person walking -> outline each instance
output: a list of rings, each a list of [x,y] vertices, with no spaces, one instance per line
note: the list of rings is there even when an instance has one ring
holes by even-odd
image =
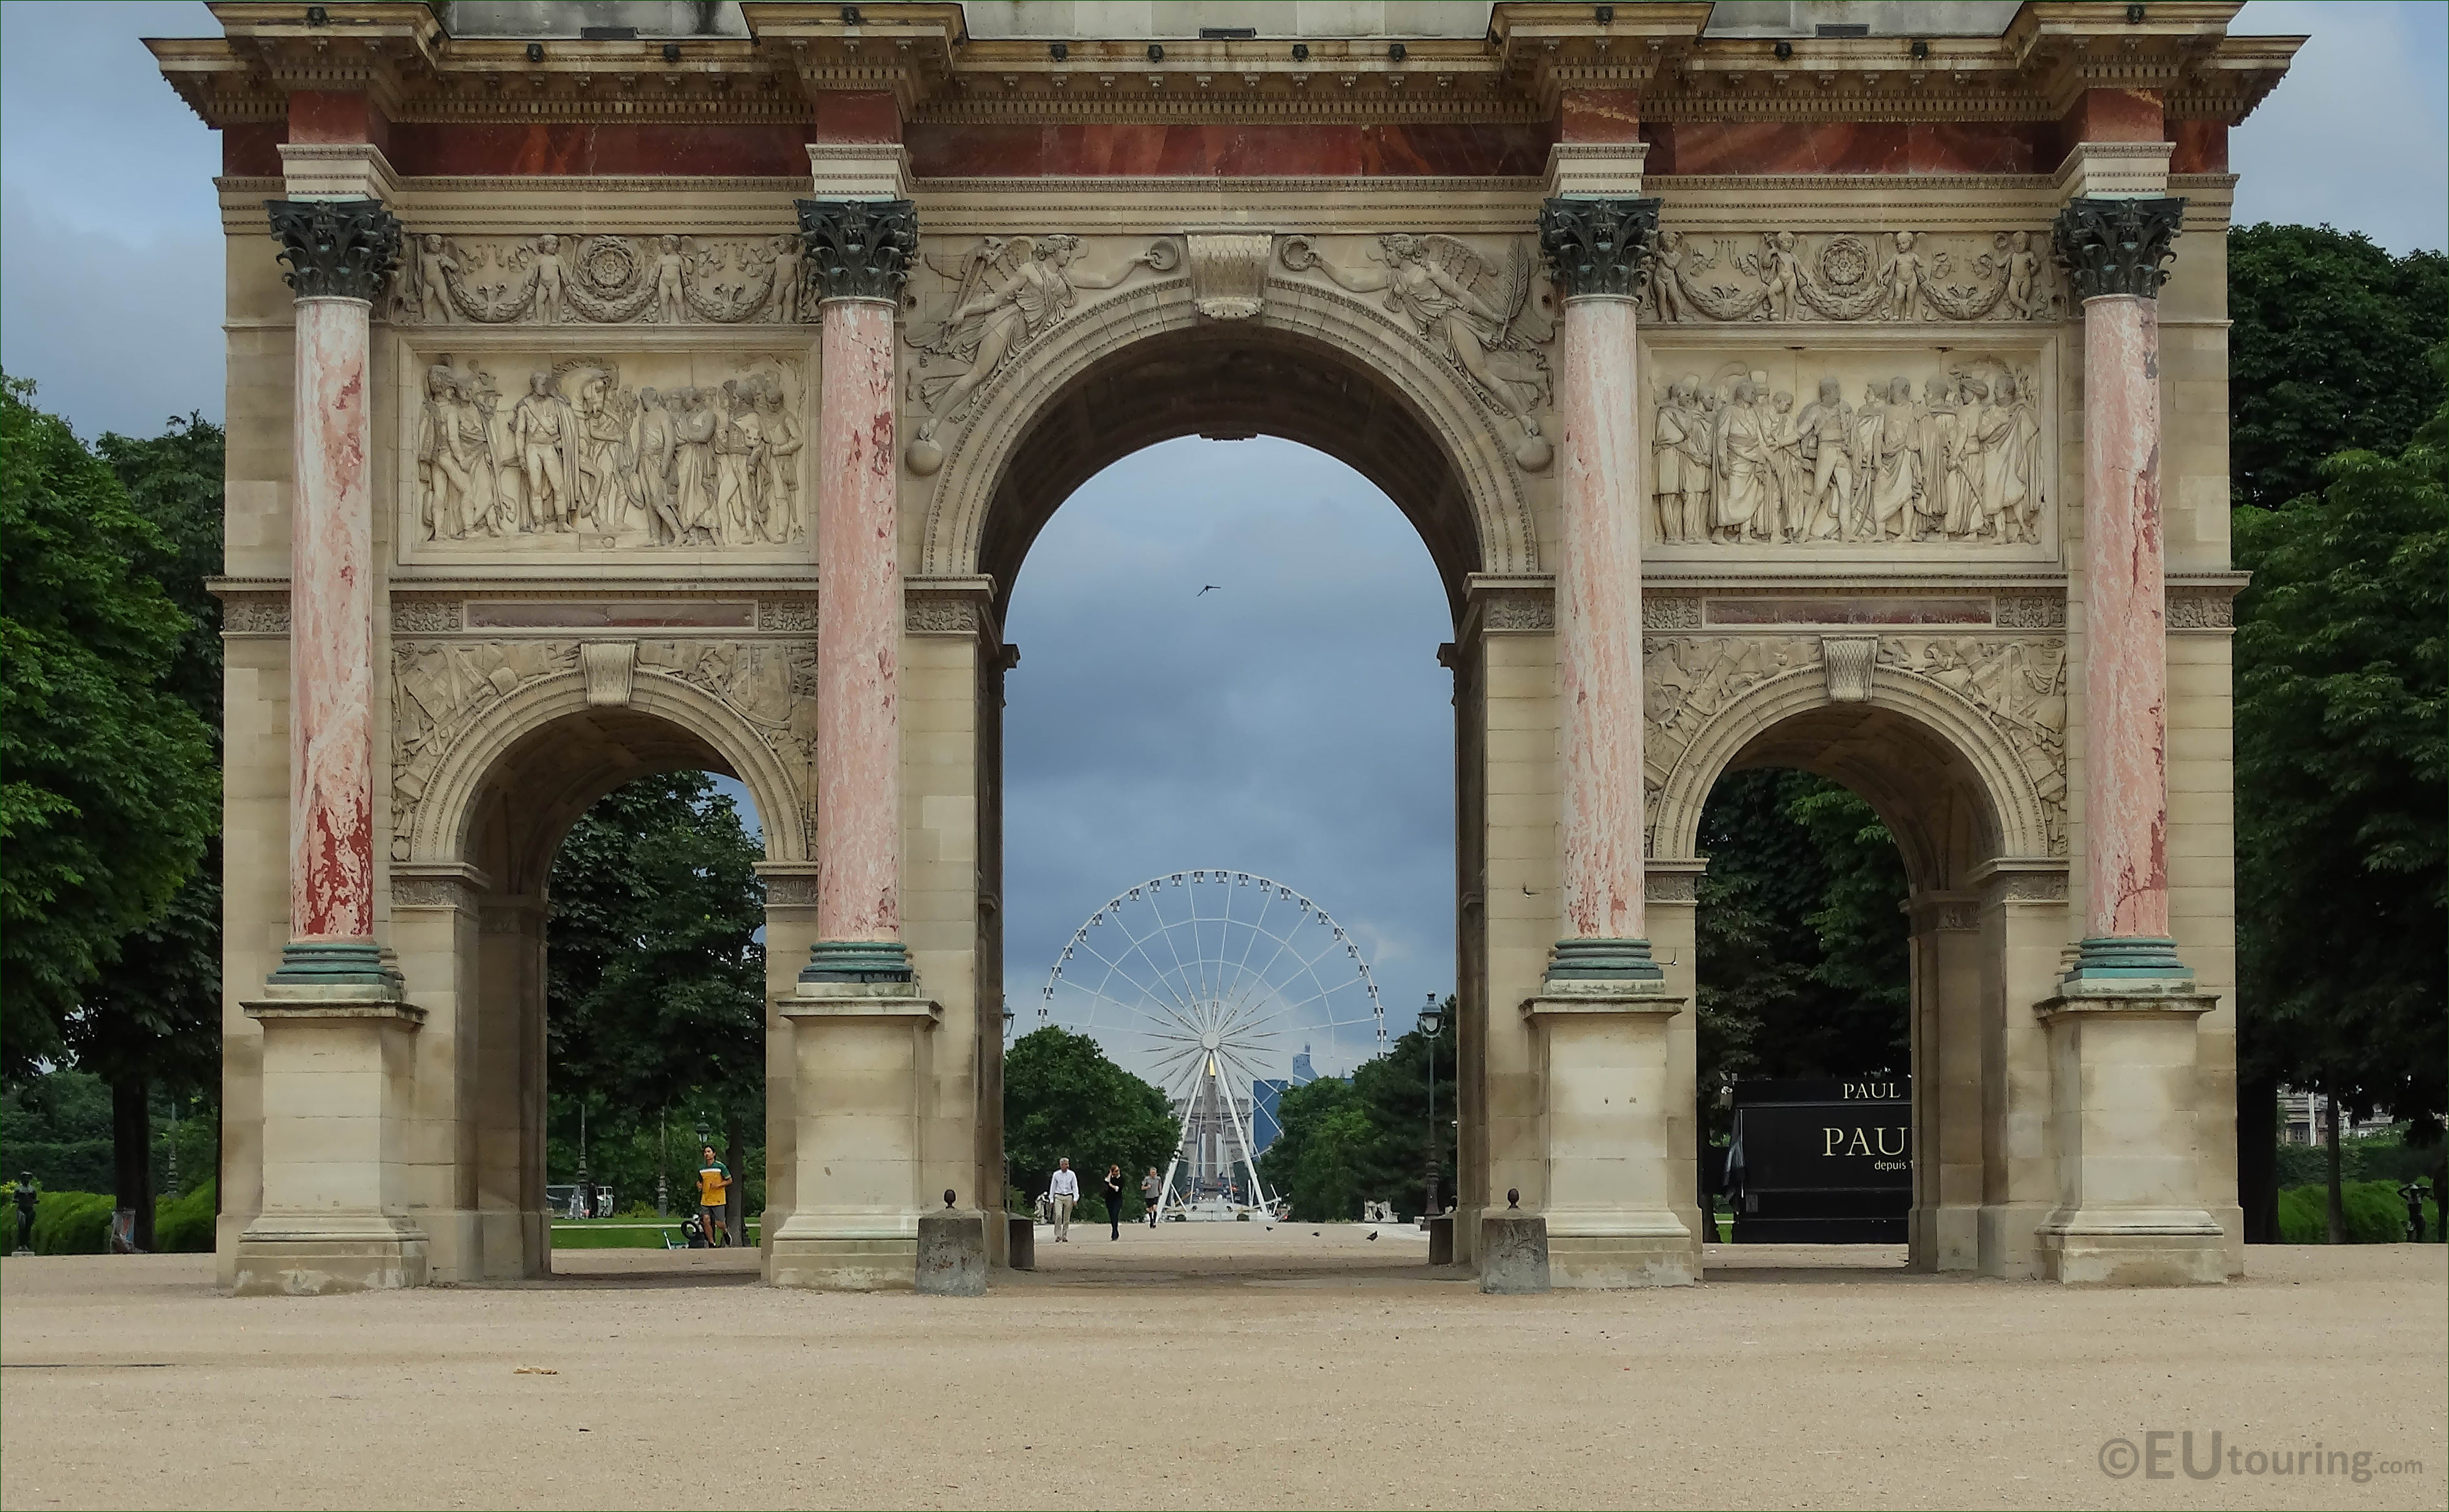
[[[1061,1158],[1050,1182],[1049,1195],[1053,1204],[1055,1235],[1054,1242],[1067,1242],[1072,1210],[1079,1196],[1079,1184],[1076,1173],[1070,1168],[1068,1158]]]
[[[1163,1184],[1156,1168],[1151,1165],[1140,1184],[1146,1212],[1145,1215],[1147,1226],[1154,1228],[1158,1225]]]
[[[1119,1241],[1120,1206],[1127,1190],[1127,1184],[1119,1164],[1110,1164],[1102,1184],[1102,1192],[1109,1218],[1109,1239]]]
[[[730,1243],[730,1236],[723,1222],[726,1194],[733,1178],[727,1168],[717,1157],[712,1145],[703,1147],[702,1163],[697,1175],[701,1183],[700,1215],[709,1247],[721,1247]]]

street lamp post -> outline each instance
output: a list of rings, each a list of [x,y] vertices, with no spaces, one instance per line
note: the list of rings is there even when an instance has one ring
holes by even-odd
[[[1428,1110],[1423,1217],[1434,1216],[1442,1211],[1438,1203],[1439,1146],[1435,1110],[1436,1042],[1443,1024],[1443,1013],[1433,990],[1418,1016],[1418,1025],[1425,1037],[1428,1059]]]

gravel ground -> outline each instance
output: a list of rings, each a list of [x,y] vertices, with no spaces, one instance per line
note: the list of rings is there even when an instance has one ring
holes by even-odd
[[[756,1286],[753,1253],[596,1252],[561,1257],[569,1274],[525,1286],[308,1299],[228,1299],[211,1290],[205,1256],[12,1258],[0,1263],[0,1495],[5,1507],[1308,1506],[2443,1506],[2449,1319],[2441,1247],[2255,1249],[2245,1283],[2189,1292],[2091,1292],[1904,1273],[1897,1251],[1716,1249],[1707,1285],[1671,1292],[1482,1298],[1462,1272],[1430,1272],[1417,1235],[1391,1229],[1173,1225],[1040,1244],[1040,1273],[1001,1273],[984,1300],[809,1294]],[[2369,1477],[2254,1475],[2244,1455],[2314,1445],[2368,1454]],[[2189,1479],[2159,1429],[2241,1452],[2212,1479]],[[2168,1479],[2103,1472],[2104,1444],[2166,1448]]]

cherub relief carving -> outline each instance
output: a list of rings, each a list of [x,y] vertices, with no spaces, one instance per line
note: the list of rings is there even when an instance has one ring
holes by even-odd
[[[1294,273],[1319,269],[1350,293],[1383,293],[1385,308],[1398,315],[1458,367],[1491,410],[1520,426],[1524,436],[1514,449],[1517,462],[1531,471],[1546,467],[1553,452],[1539,430],[1534,411],[1552,406],[1551,379],[1545,357],[1535,349],[1552,336],[1552,320],[1533,293],[1541,279],[1536,257],[1528,243],[1515,242],[1502,270],[1457,238],[1392,232],[1378,237],[1370,266],[1340,267],[1319,253],[1311,237],[1286,238],[1279,257]]]
[[[928,411],[908,451],[912,469],[924,475],[941,464],[941,450],[935,437],[940,424],[965,420],[975,393],[1016,354],[1069,314],[1082,293],[1116,288],[1141,265],[1162,272],[1176,266],[1177,257],[1171,241],[1159,241],[1109,273],[1091,273],[1079,265],[1085,248],[1082,239],[1068,233],[985,239],[953,269],[926,264],[956,288],[947,316],[933,327],[907,327],[904,339],[918,354],[908,378],[906,397]],[[937,363],[961,364],[959,372],[928,372]]]
[[[2051,286],[2054,275],[2026,231],[1991,234],[1983,247],[1917,232],[1807,234],[1780,230],[1750,236],[1703,236],[1663,227],[1643,293],[1643,316],[1655,321],[1913,321],[2044,320],[2054,318],[2059,307]]]
[[[800,323],[803,318],[803,265],[797,237],[655,237],[651,252],[637,239],[608,234],[571,239],[551,233],[521,238],[460,238],[427,232],[415,238],[415,254],[396,280],[390,317],[400,323],[551,324],[575,323]]]

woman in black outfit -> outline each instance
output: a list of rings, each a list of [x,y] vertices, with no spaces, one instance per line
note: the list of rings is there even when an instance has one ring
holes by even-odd
[[[1111,1231],[1109,1238],[1119,1240],[1120,1205],[1125,1192],[1125,1183],[1121,1169],[1118,1164],[1109,1166],[1102,1184],[1104,1199],[1108,1208]]]

